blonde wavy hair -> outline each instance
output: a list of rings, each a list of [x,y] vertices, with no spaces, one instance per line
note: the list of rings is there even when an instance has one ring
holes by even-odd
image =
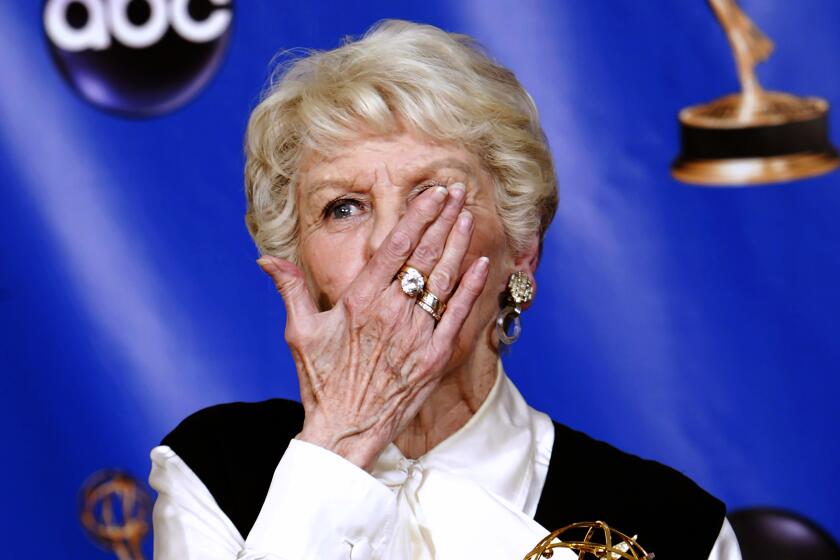
[[[536,232],[541,242],[556,210],[558,201],[556,178],[551,155],[534,102],[510,70],[494,62],[473,39],[466,35],[449,33],[432,26],[387,19],[373,26],[362,38],[329,51],[308,51],[278,68],[250,118],[247,129],[245,179],[247,201],[246,224],[260,252],[297,262],[298,221],[295,192],[297,171],[302,158],[307,152],[326,153],[369,132],[391,134],[410,127],[436,141],[463,146],[476,155],[494,180],[498,212],[511,247],[517,253],[527,248]]]

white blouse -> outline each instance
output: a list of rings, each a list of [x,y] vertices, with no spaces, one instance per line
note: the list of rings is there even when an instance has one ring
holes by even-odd
[[[473,558],[521,560],[549,531],[533,520],[547,474],[554,437],[553,424],[548,416],[531,408],[501,369],[495,384],[475,415],[458,431],[418,460],[406,459],[393,443],[386,447],[369,473],[326,449],[293,439],[276,469],[265,501],[247,540],[243,538],[198,477],[169,446],[153,448],[150,485],[159,493],[153,511],[155,560],[360,560],[364,559],[415,560]],[[742,560],[731,525],[725,520],[709,560]],[[576,559],[571,551],[557,549],[555,559]]]

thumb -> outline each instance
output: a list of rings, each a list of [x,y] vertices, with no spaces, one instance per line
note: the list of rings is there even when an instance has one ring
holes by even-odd
[[[293,320],[315,314],[318,310],[311,295],[308,290],[303,273],[295,264],[287,260],[267,255],[263,255],[257,260],[257,264],[271,277],[277,289],[283,297],[288,317]]]

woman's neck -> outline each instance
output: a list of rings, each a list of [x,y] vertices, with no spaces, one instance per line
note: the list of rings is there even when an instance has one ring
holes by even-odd
[[[498,355],[492,348],[478,347],[472,357],[444,375],[440,383],[425,402],[415,417],[394,441],[405,457],[412,459],[419,458],[460,429],[475,413],[487,397],[496,379],[498,368]]]

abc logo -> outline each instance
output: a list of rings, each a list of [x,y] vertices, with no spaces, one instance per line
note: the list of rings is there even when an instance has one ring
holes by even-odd
[[[212,78],[220,63],[228,42],[233,14],[233,0],[46,0],[43,15],[44,28],[54,60],[67,81],[83,98],[101,108],[131,116],[151,116],[171,111],[187,102]]]

